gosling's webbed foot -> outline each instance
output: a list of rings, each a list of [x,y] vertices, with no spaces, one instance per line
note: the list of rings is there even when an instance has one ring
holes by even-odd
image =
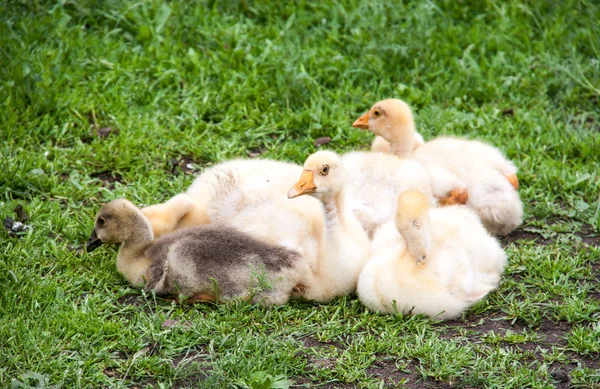
[[[200,302],[216,302],[217,300],[215,295],[210,293],[200,292],[190,297],[186,300],[186,304],[191,305]]]
[[[516,174],[507,174],[506,177],[509,182],[513,187],[516,190],[518,190],[519,186],[519,182],[518,178]]]
[[[465,205],[468,200],[468,190],[465,188],[458,188],[451,191],[447,197],[439,199],[439,206],[461,205]]]
[[[296,293],[302,293],[306,290],[306,286],[305,286],[301,284],[297,284],[297,285],[293,287],[292,291]]]

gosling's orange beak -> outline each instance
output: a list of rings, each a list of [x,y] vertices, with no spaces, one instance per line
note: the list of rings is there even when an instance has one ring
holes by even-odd
[[[299,179],[288,193],[288,198],[291,199],[302,195],[315,193],[317,188],[314,183],[313,178],[313,172],[308,170],[304,170]]]
[[[368,130],[369,126],[368,127],[369,113],[367,112],[356,120],[352,125],[354,127],[366,130]]]

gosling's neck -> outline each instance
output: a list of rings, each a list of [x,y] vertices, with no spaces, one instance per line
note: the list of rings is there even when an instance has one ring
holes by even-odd
[[[369,240],[361,225],[352,212],[346,211],[344,194],[342,190],[322,199],[325,210],[326,227],[327,231],[326,242],[327,248],[324,269],[327,282],[338,296],[355,291],[359,273],[369,256]]]
[[[129,238],[122,243],[117,258],[117,270],[134,286],[141,286],[149,280],[148,277],[151,264],[150,259],[145,256],[146,249],[153,243],[154,239],[153,232],[149,221],[144,217],[138,219],[134,226],[130,230],[128,234]]]
[[[325,196],[321,200],[325,209],[326,230],[331,234],[331,238],[341,235],[334,233],[341,232],[347,236],[351,234],[351,239],[360,244],[368,244],[368,238],[361,225],[352,212],[346,212],[345,195],[343,189],[341,189],[335,193]]]
[[[410,156],[415,147],[415,143],[414,138],[410,141],[406,142],[391,143],[390,145],[390,149],[393,154],[399,157],[405,158]]]
[[[131,228],[128,239],[123,242],[121,247],[126,249],[132,252],[136,252],[143,251],[154,241],[154,236],[153,231],[149,222],[146,219],[144,225],[136,226],[136,228]]]
[[[405,123],[399,124],[395,128],[388,130],[386,136],[383,137],[390,142],[390,151],[395,155],[401,157],[409,157],[417,145],[416,131],[413,120],[409,120]]]
[[[344,220],[343,219],[345,207],[344,203],[343,194],[341,190],[336,193],[332,193],[321,196],[321,201],[324,207],[325,211],[325,218],[326,226],[328,231],[333,231],[339,228],[341,223],[343,225]]]

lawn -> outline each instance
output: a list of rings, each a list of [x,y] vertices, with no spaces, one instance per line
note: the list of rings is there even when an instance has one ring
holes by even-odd
[[[30,229],[14,234],[0,229],[0,387],[78,387],[275,388],[370,388],[405,387],[600,388],[600,166],[600,5],[593,1],[470,1],[438,0],[398,3],[378,0],[266,1],[0,0],[0,217],[23,221]],[[404,99],[414,108],[418,130],[428,139],[444,134],[488,141],[502,149],[518,166],[525,211],[524,225],[502,241],[510,260],[500,288],[457,320],[445,323],[416,316],[371,314],[351,295],[326,305],[299,302],[268,309],[239,303],[180,306],[130,288],[115,268],[115,248],[106,247],[88,255],[81,250],[92,229],[94,213],[108,200],[125,197],[141,206],[161,202],[186,189],[201,170],[232,157],[268,157],[300,163],[316,149],[315,138],[332,137],[326,148],[341,152],[368,148],[373,136],[349,126],[376,101],[390,96]]]

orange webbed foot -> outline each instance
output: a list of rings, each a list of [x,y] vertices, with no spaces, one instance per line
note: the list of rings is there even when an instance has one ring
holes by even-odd
[[[186,300],[186,304],[192,305],[193,304],[200,302],[216,302],[216,296],[212,294],[203,292],[194,295],[190,297]]]
[[[447,197],[439,199],[439,206],[461,205],[465,205],[468,200],[468,190],[465,188],[458,188],[451,191]]]
[[[506,177],[509,182],[513,187],[516,190],[518,190],[519,186],[519,182],[518,178],[516,174],[507,174]]]
[[[304,292],[306,288],[305,286],[301,284],[297,284],[297,285],[293,287],[292,291],[296,293],[300,293]]]

